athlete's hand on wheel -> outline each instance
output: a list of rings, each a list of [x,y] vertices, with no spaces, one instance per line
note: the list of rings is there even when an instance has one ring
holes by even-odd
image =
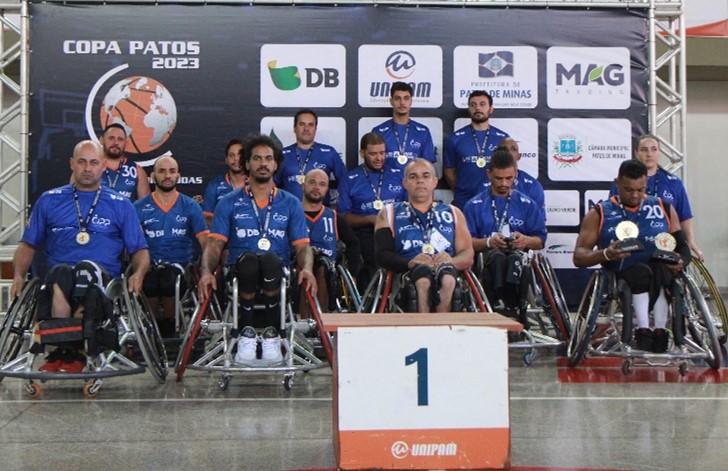
[[[143,275],[135,273],[128,277],[128,290],[135,294],[140,294],[142,290],[143,282]]]
[[[316,278],[313,273],[309,270],[305,269],[300,269],[298,276],[298,284],[302,286],[306,290],[310,292],[314,296],[316,296],[317,290]]]
[[[20,295],[24,287],[25,283],[25,276],[21,277],[14,277],[13,282],[11,286],[10,295],[11,300]]]

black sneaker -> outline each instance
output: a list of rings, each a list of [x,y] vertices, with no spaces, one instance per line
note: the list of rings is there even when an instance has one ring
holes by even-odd
[[[638,328],[635,332],[636,349],[644,351],[652,351],[654,335],[653,331],[647,328]]]
[[[665,353],[668,348],[669,338],[669,334],[666,329],[658,328],[653,331],[653,338],[652,351],[655,353]]]

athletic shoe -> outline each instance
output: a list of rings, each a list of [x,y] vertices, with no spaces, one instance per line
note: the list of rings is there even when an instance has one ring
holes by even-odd
[[[60,367],[63,365],[63,359],[64,353],[61,348],[57,348],[45,357],[45,362],[39,369],[40,372],[58,372]]]
[[[655,353],[663,353],[667,352],[669,340],[669,334],[666,329],[658,328],[653,331],[653,338],[652,351]]]
[[[262,359],[271,362],[281,362],[283,359],[281,348],[281,339],[275,327],[269,326],[262,333]]]
[[[235,357],[235,363],[244,363],[256,360],[257,352],[257,338],[256,333],[253,327],[247,326],[243,328],[243,329],[237,343],[237,351]]]
[[[653,345],[654,335],[653,331],[648,328],[638,328],[635,332],[636,349],[644,351],[652,351]]]

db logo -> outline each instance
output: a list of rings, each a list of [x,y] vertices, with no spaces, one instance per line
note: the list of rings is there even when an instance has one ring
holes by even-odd
[[[406,458],[409,454],[409,447],[406,442],[401,441],[397,441],[392,444],[391,451],[393,457],[397,459],[402,459]]]

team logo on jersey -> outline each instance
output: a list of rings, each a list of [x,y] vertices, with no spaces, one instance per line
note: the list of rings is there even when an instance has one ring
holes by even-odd
[[[562,166],[573,166],[579,163],[583,157],[583,146],[580,140],[578,140],[574,135],[566,135],[562,136],[559,136],[552,149],[552,158]]]
[[[502,50],[485,53],[479,53],[478,58],[478,75],[482,78],[507,77],[514,77],[514,55],[512,51]]]

